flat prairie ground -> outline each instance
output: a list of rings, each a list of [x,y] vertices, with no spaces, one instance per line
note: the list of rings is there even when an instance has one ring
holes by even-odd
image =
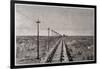
[[[95,56],[94,58],[95,53],[94,49],[95,51],[95,47],[94,44],[95,46],[94,41],[94,37],[92,36],[69,36],[71,37],[67,37],[65,41],[68,47],[70,53],[73,60],[74,61],[81,61],[94,60]]]
[[[37,37],[35,36],[16,36],[16,40],[15,51],[16,55],[15,53],[15,58],[16,64],[36,64],[40,63],[41,65],[41,60],[45,60],[44,59],[47,55],[47,54],[52,47],[53,49],[53,46],[56,42],[58,39],[58,37],[54,36],[50,36],[48,41],[48,36],[40,36],[39,39],[40,37],[39,44],[39,52],[40,50],[39,54],[40,58],[41,59],[37,60]],[[92,36],[64,36],[65,40],[65,44],[66,43],[68,47],[68,51],[69,51],[73,60],[72,62],[75,61],[81,61],[90,60],[94,60],[95,56],[94,58],[95,53],[94,55],[95,51],[93,50],[95,49],[94,42],[94,37]],[[49,51],[48,48],[48,44],[49,46]],[[48,43],[49,41],[49,45]]]

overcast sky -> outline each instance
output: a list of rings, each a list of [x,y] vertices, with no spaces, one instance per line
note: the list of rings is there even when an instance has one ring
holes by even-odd
[[[56,31],[61,34],[72,35],[92,35],[94,34],[93,29],[94,31],[94,9],[92,8],[86,8],[68,7],[64,7],[44,6],[35,5],[21,4],[16,4],[15,7],[15,17],[16,31],[16,35],[36,35],[37,33],[37,26],[36,22],[38,18],[41,21],[40,26],[40,35],[47,35],[47,28],[50,28]]]

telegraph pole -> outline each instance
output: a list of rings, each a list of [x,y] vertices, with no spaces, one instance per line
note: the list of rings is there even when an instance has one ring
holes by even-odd
[[[37,59],[41,58],[39,56],[39,23],[40,23],[39,19],[36,21],[37,25]]]
[[[49,40],[50,32],[50,28],[48,28],[48,48],[47,46],[48,50],[49,52]]]

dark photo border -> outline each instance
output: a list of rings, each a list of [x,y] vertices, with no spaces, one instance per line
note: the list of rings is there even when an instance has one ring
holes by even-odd
[[[96,53],[97,55],[96,50],[97,50],[96,47],[96,6],[94,5],[87,5],[75,4],[71,4],[59,3],[55,3],[41,2],[27,1],[23,1],[11,0],[10,3],[10,10],[11,8],[10,13],[10,22],[11,20],[10,27],[10,68],[21,68],[36,67],[40,67],[49,66],[53,66],[68,65],[72,65],[81,64],[85,64],[96,63]],[[94,32],[95,42],[94,40],[95,48],[95,60],[93,61],[79,62],[66,63],[62,63],[48,64],[41,64],[37,65],[39,64],[35,65],[24,65],[16,66],[15,63],[15,55],[14,57],[15,53],[15,12],[14,8],[15,10],[15,6],[16,2],[18,4],[29,4],[42,5],[57,6],[61,7],[62,6],[67,7],[65,6],[69,7],[67,6],[71,7],[75,7],[88,8],[94,8]]]

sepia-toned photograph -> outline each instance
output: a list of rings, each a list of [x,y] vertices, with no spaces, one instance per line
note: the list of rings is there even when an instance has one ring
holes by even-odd
[[[14,8],[15,14],[15,43],[14,48],[15,64],[16,66],[27,65],[32,65],[49,64],[66,63],[84,62],[88,62],[95,61],[95,25],[95,9],[93,8],[81,7],[63,6],[55,6],[45,5],[27,4],[15,3],[15,10]]]

